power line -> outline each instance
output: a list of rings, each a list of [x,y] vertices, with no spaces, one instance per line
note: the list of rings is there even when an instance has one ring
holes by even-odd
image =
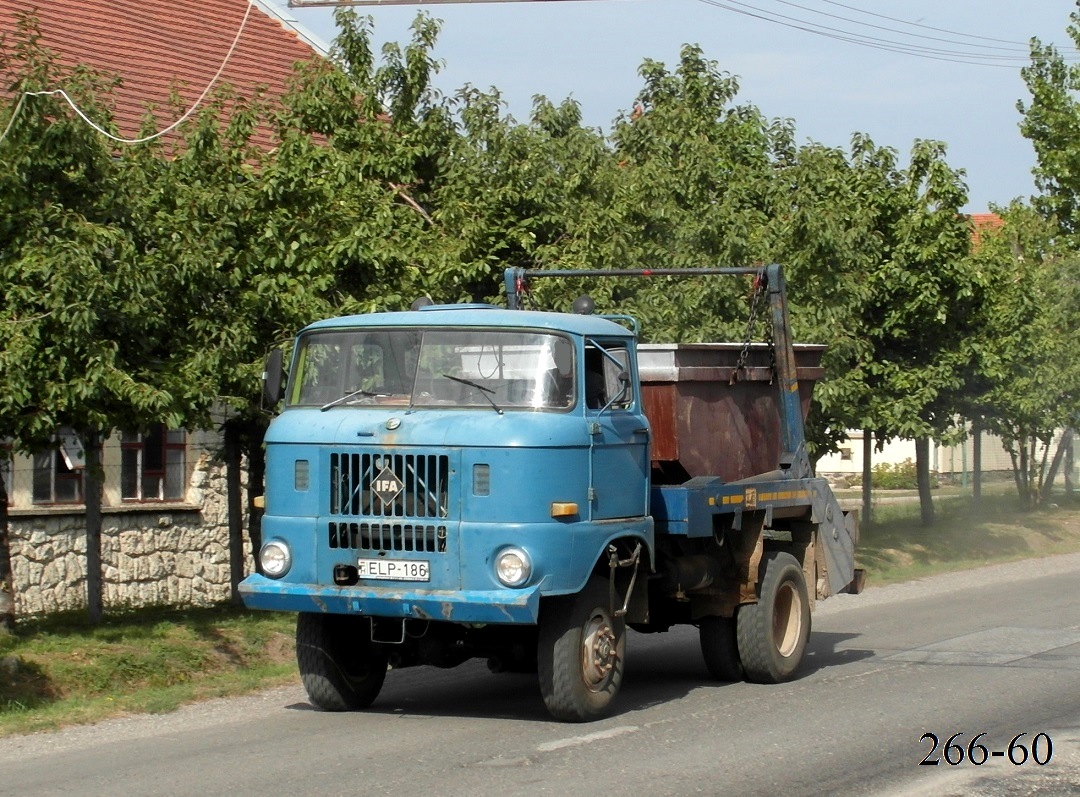
[[[1023,53],[1023,57],[1027,57],[1029,49],[1025,43],[1008,43],[1014,46],[1006,47],[999,47],[990,45],[970,44],[953,39],[908,32],[895,28],[856,20],[842,15],[826,12],[786,0],[775,0],[775,2],[815,14],[849,23],[904,36],[951,44],[955,46]],[[910,24],[898,19],[884,18],[904,24]],[[966,35],[952,33],[956,35]],[[926,28],[933,30],[938,29]]]
[[[1012,45],[1027,46],[1028,43],[987,37],[930,26],[872,12],[832,0],[819,0],[821,2],[873,17],[910,26],[963,37]]]
[[[856,25],[881,29],[901,35],[943,41],[958,47],[973,48],[980,47],[985,51],[946,49],[888,39],[812,22],[800,18],[763,9],[757,6],[735,0],[698,0],[703,3],[735,13],[801,31],[874,49],[953,63],[1014,69],[1019,65],[1029,63],[1030,55],[1005,55],[986,51],[992,49],[1003,49],[939,39],[861,22],[815,10],[784,0],[776,0],[784,4],[842,20]]]
[[[718,0],[699,0],[699,2],[739,14],[820,36],[885,51],[911,55],[937,60],[976,65],[1005,66],[1013,67],[1005,64],[987,64],[982,61],[972,61],[963,59],[960,53],[932,54],[922,47],[873,38],[776,14],[747,6],[740,8]],[[784,19],[791,20],[785,23]]]
[[[84,122],[97,132],[109,139],[124,144],[139,144],[154,140],[171,132],[190,117],[200,105],[220,78],[238,45],[251,13],[254,4],[248,0],[244,16],[236,33],[219,67],[202,92],[190,107],[169,126],[150,135],[131,139],[115,136],[97,124],[83,111],[78,106],[64,89],[57,89],[29,92],[24,92],[20,97],[4,130],[0,135],[0,145],[5,140],[27,98],[39,96],[60,96]]]

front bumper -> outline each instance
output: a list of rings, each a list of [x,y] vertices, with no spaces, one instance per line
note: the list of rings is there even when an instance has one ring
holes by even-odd
[[[251,609],[364,615],[373,617],[406,618],[462,623],[535,624],[539,617],[540,585],[520,590],[474,590],[452,591],[425,590],[396,587],[329,587],[316,585],[283,583],[256,574],[245,579],[238,587],[245,606]]]

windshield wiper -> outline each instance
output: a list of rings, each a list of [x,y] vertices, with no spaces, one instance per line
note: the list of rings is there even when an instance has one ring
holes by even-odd
[[[503,410],[499,407],[489,394],[494,394],[494,390],[486,386],[471,380],[451,375],[443,372],[441,376],[456,382],[478,389],[496,412],[501,415],[504,414]]]
[[[358,389],[332,401],[322,406],[320,410],[324,412],[349,400],[358,396],[373,397],[385,397],[391,394],[373,392],[365,389]]]

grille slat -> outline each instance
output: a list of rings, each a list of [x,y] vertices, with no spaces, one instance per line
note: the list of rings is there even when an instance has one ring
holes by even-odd
[[[333,549],[410,552],[445,553],[447,540],[447,526],[423,524],[390,523],[329,522],[329,547]]]
[[[329,544],[331,548],[379,551],[409,551],[441,553],[446,551],[447,525],[437,522],[449,519],[450,472],[449,457],[444,455],[391,452],[360,452],[356,453],[331,453],[330,458],[329,506],[331,515],[362,518],[366,520],[329,523]]]
[[[385,454],[331,454],[330,514],[336,515],[381,517],[448,518],[449,463],[447,455]],[[391,494],[373,489],[381,480],[382,475],[388,473],[399,479],[401,488],[399,492]]]

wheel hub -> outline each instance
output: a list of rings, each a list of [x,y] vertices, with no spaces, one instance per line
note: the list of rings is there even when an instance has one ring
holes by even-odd
[[[586,686],[592,691],[597,691],[605,687],[617,662],[617,642],[615,633],[606,613],[598,613],[589,619],[584,629],[582,655],[582,671]]]
[[[800,596],[792,584],[786,583],[777,593],[772,621],[772,634],[773,642],[781,656],[787,657],[791,656],[799,645],[802,629],[802,602]]]

